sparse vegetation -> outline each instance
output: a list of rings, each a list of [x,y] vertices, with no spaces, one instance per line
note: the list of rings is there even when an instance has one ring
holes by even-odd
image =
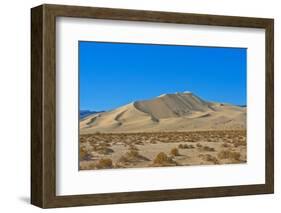
[[[79,153],[79,157],[80,161],[83,160],[89,160],[91,158],[91,154],[86,151],[85,148],[80,147]]]
[[[135,158],[139,156],[140,156],[138,151],[134,150],[130,150],[130,151],[126,153],[126,156],[130,158]]]
[[[179,155],[179,150],[177,148],[173,148],[172,150],[171,148],[170,154],[173,156],[179,156],[180,154]]]
[[[125,163],[129,162],[129,159],[123,155],[118,159],[119,164],[120,163]]]
[[[198,148],[201,150],[199,151],[203,151],[206,152],[204,151],[209,152],[213,152],[216,150],[212,147],[206,146],[202,146]]]
[[[113,167],[113,164],[111,159],[107,158],[102,158],[102,160],[101,158],[95,166],[97,169],[108,169]]]
[[[246,141],[244,139],[240,139],[238,140],[233,142],[234,146],[237,147],[242,146],[246,146]]]
[[[108,155],[114,152],[114,150],[110,148],[106,147],[101,147],[95,151],[99,154],[105,155]]]
[[[211,162],[214,164],[219,164],[219,163],[218,159],[214,156],[209,154],[200,154],[199,157],[206,161]]]
[[[231,142],[237,143],[245,146],[246,136],[246,131],[242,130],[228,130],[222,131],[218,130],[216,131],[205,131],[183,132],[154,132],[132,133],[104,133],[98,132],[94,134],[84,135],[80,135],[80,142],[83,143],[90,140],[94,142],[105,141],[113,141],[117,142],[124,143],[124,141],[128,141],[130,143],[143,145],[145,142],[156,143],[160,142],[165,143],[174,143],[191,142],[195,142],[197,143],[202,141],[213,142],[217,142],[221,141],[225,142],[229,140]]]
[[[226,148],[228,148],[232,146],[228,143],[223,143],[221,146],[221,147]]]
[[[197,143],[196,146],[197,148],[201,148],[203,146],[199,143]]]
[[[120,163],[136,162],[145,161],[149,161],[149,159],[144,156],[140,155],[138,151],[134,150],[131,150],[126,153],[126,154],[121,156],[118,161]]]
[[[174,162],[172,158],[167,156],[168,155],[163,152],[160,152],[155,158],[153,162],[155,164],[153,165],[163,166],[176,165],[176,163],[175,160]]]
[[[158,132],[136,133],[106,133],[98,132],[94,134],[88,134],[80,135],[80,148],[79,152],[80,168],[85,169],[121,168],[141,167],[164,166],[211,164],[236,163],[245,162],[247,157],[246,154],[246,131],[234,130],[205,131],[183,132]]]
[[[138,142],[135,142],[135,144],[140,145],[144,145],[144,142],[140,141],[136,141]]]
[[[218,156],[219,159],[232,159],[230,160],[240,161],[241,154],[238,152],[227,150],[223,150],[219,152],[217,156]]]
[[[185,144],[179,144],[178,148],[181,149],[194,149],[195,148],[194,145],[190,144],[191,145]]]

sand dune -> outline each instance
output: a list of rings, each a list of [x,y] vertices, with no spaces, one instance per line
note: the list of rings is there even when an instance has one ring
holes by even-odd
[[[80,134],[88,134],[98,132],[139,132],[172,131],[212,130],[245,129],[246,127],[246,108],[232,105],[205,101],[197,96],[189,92],[184,93],[168,94],[164,94],[153,99],[134,102],[111,111],[95,114],[80,121]]]

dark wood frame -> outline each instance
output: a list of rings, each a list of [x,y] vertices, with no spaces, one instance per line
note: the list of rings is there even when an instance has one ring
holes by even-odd
[[[31,203],[37,206],[45,208],[90,205],[124,203],[155,201],[228,196],[260,194],[274,193],[274,19],[208,15],[132,10],[56,5],[42,5],[31,9],[31,119]],[[56,196],[56,94],[56,59],[55,55],[56,51],[56,43],[55,39],[56,31],[56,17],[63,17],[89,18],[119,20],[185,24],[241,27],[254,28],[265,28],[266,36],[266,120],[266,154],[266,173],[266,184],[200,188],[186,189],[177,189],[152,191],[130,192],[97,194],[83,195]]]

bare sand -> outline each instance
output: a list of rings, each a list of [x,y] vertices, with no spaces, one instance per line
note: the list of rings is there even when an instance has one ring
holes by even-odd
[[[214,164],[241,163],[246,162],[246,107],[240,107],[229,104],[212,102],[206,101],[193,94],[189,93],[164,94],[153,99],[134,102],[110,111],[92,115],[80,121],[80,169],[84,170],[89,169],[123,168],[142,167],[167,166],[207,165]]]

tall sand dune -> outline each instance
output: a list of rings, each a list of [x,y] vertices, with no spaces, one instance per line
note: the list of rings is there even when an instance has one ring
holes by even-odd
[[[188,91],[183,93],[169,94],[164,94],[153,99],[149,100],[137,101],[110,111],[96,114],[90,116],[85,119],[80,121],[80,134],[88,134],[98,132],[121,132],[143,132],[166,131],[183,131],[206,130],[211,130],[246,129],[246,107],[241,107],[228,104],[211,102],[206,101]]]

